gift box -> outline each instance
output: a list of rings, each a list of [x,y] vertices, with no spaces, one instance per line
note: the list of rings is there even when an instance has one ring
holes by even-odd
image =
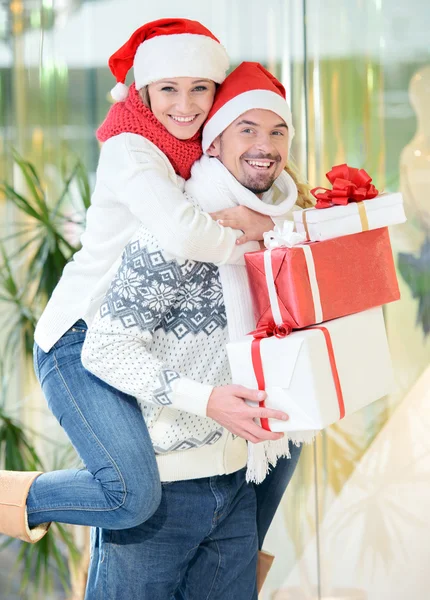
[[[294,328],[299,328],[359,312],[397,300],[400,296],[390,242],[388,228],[384,228],[355,235],[340,237],[322,242],[297,245],[292,247],[281,247],[270,250],[247,253],[245,257],[257,328],[271,327],[275,324],[286,324]]]
[[[384,323],[382,308],[378,307],[367,311],[330,321],[321,325],[294,332],[282,338],[275,337],[255,338],[250,335],[236,342],[227,344],[227,348],[233,383],[243,385],[252,389],[266,389],[267,399],[259,405],[287,412],[290,418],[287,422],[270,419],[262,420],[262,426],[273,431],[300,432],[320,430],[382,397],[391,391],[393,383],[393,374]]]
[[[333,167],[326,175],[333,189],[318,187],[310,191],[317,200],[315,208],[295,213],[294,218],[297,232],[305,233],[307,241],[321,241],[337,237],[375,229],[404,222],[406,218],[404,213],[402,197],[400,193],[378,195],[378,191],[372,183],[372,177],[363,169],[353,168],[344,163]]]
[[[335,205],[322,209],[312,208],[293,212],[296,231],[305,234],[308,241],[321,241],[365,231],[402,223],[406,221],[401,192],[380,195],[374,198],[360,202],[353,202],[343,205]]]

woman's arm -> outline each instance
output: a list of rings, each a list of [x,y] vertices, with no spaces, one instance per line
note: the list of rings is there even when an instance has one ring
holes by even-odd
[[[204,213],[187,200],[177,183],[178,179],[164,154],[144,138],[133,134],[123,134],[107,141],[102,148],[99,170],[99,175],[107,181],[119,199],[157,239],[163,249],[173,255],[181,258],[219,264],[244,264],[243,256],[245,252],[259,250],[259,245],[256,240],[240,246],[236,242],[242,233],[229,227],[223,227],[214,221],[208,213]]]
[[[252,240],[259,239],[263,239],[263,233],[272,230],[277,221],[283,222],[286,218],[278,217],[276,222],[272,217],[257,212],[245,206],[238,206],[224,209],[211,214],[212,219],[218,221],[221,226],[230,227],[235,230],[239,230],[243,235],[237,239],[237,244],[244,244]]]

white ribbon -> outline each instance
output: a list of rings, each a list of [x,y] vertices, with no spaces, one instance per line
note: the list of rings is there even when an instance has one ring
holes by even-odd
[[[306,241],[306,235],[301,233],[295,232],[294,229],[295,225],[293,221],[286,221],[283,222],[282,227],[275,225],[274,229],[263,234],[264,244],[266,248],[270,250],[281,247],[289,247],[289,248],[302,243]]]
[[[281,325],[283,321],[274,279],[271,256],[272,250],[277,248],[286,247],[290,248],[296,246],[303,249],[307,267],[315,315],[315,323],[319,323],[323,322],[323,314],[318,283],[316,275],[315,265],[312,252],[312,245],[302,244],[306,239],[306,235],[294,231],[294,222],[288,221],[284,221],[282,227],[276,225],[273,230],[264,234],[264,244],[267,249],[264,254],[264,264],[266,281],[273,318],[276,325]]]
[[[319,287],[316,275],[315,265],[312,252],[312,245],[304,245],[299,247],[303,249],[307,266],[310,285],[314,308],[315,316],[315,324],[323,322],[323,313],[320,295]]]
[[[276,325],[282,325],[283,321],[278,300],[278,297],[275,285],[271,257],[271,250],[269,249],[264,252],[264,262],[266,281],[269,297],[270,304],[272,312],[272,315]]]

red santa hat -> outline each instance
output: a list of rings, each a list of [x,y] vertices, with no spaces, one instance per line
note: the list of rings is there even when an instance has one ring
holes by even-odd
[[[198,22],[186,19],[174,18],[176,19],[162,19],[147,23],[134,32],[128,41],[116,52],[109,58],[109,66],[118,83],[111,92],[113,98],[118,101],[125,100],[128,94],[128,88],[125,83],[128,72],[133,65],[136,89],[139,90],[148,84],[161,79],[177,77],[193,77],[209,79],[219,83],[224,80],[229,66],[229,60],[226,51],[217,38],[206,28]]]
[[[205,153],[214,140],[234,121],[241,115],[251,109],[264,109],[272,111],[282,118],[288,127],[290,145],[295,133],[292,121],[292,116],[290,108],[286,100],[286,94],[284,86],[268,71],[260,64],[256,62],[243,62],[228,76],[218,90],[216,97],[203,129],[202,148]]]

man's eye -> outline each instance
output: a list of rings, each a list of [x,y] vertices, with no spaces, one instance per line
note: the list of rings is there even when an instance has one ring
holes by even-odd
[[[166,87],[161,88],[161,91],[170,92],[175,91],[173,87],[169,86],[164,86]]]
[[[244,129],[241,131],[244,133],[252,133],[252,129],[248,128]]]
[[[281,131],[274,131],[272,132],[273,134],[274,135],[283,137],[284,135],[285,134]]]

